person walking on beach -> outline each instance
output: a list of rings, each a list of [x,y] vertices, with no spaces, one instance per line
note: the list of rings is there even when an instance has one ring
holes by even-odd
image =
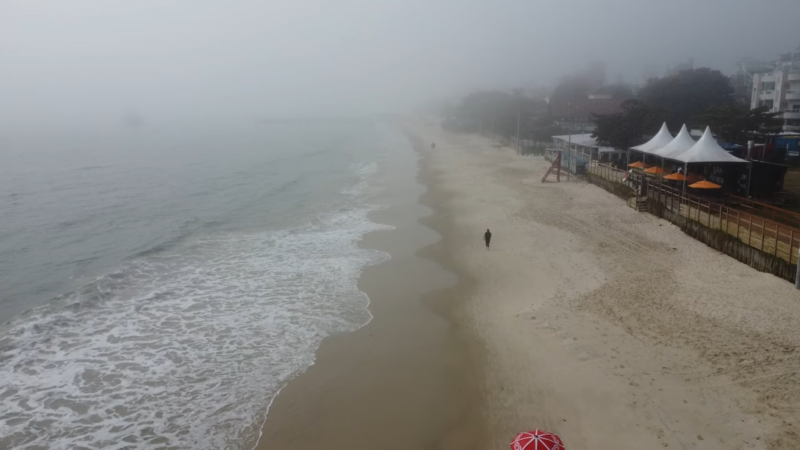
[[[490,247],[490,243],[492,235],[492,234],[489,229],[487,229],[484,235],[484,238],[487,251]]]

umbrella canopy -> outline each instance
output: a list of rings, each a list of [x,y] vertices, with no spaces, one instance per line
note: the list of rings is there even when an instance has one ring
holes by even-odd
[[[650,174],[660,174],[664,172],[660,167],[656,166],[655,166],[648,169],[644,170],[645,173]]]
[[[627,165],[629,166],[627,167],[636,168],[643,168],[647,167],[645,164],[640,161],[635,162]]]
[[[669,175],[664,176],[663,179],[670,180],[678,181],[682,181],[686,179],[683,174],[679,173],[676,172]]]
[[[556,434],[541,430],[534,430],[526,432],[519,433],[510,444],[511,450],[566,450],[560,438]]]
[[[717,189],[721,188],[721,186],[711,182],[704,180],[703,180],[696,183],[689,185],[689,187],[697,189]]]

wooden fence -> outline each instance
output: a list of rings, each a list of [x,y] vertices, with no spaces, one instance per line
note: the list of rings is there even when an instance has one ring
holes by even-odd
[[[728,205],[686,194],[679,190],[649,179],[645,190],[647,198],[656,202],[666,209],[714,230],[720,230],[765,253],[793,264],[798,264],[798,250],[800,246],[800,229],[783,224],[756,214],[732,208]]]
[[[800,228],[800,214],[753,200],[733,195],[727,195],[728,199],[732,202],[739,204],[742,208],[738,209],[747,209],[751,210],[759,216],[795,228]]]
[[[586,171],[591,174],[595,175],[606,180],[618,183],[622,183],[625,177],[626,171],[614,168],[609,165],[599,163],[595,160],[587,162]]]

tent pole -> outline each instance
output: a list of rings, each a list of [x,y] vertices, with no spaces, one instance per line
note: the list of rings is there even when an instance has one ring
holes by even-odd
[[[750,192],[750,188],[752,175],[752,170],[753,162],[749,160],[749,170],[747,186],[747,190],[746,194],[747,198],[751,198]]]
[[[686,180],[688,176],[688,163],[689,162],[685,163],[683,178],[684,176],[683,183],[683,196],[685,196],[686,188]]]

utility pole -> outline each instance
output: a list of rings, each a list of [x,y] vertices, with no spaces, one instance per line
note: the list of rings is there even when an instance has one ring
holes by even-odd
[[[572,108],[571,103],[568,103],[569,122],[568,129],[568,138],[567,161],[567,179],[569,182],[570,163],[572,159],[571,136],[573,132],[573,127],[574,121]]]
[[[522,154],[522,150],[520,144],[520,108],[519,103],[518,101],[517,118],[517,131],[516,129],[517,150],[518,154]]]

